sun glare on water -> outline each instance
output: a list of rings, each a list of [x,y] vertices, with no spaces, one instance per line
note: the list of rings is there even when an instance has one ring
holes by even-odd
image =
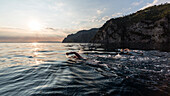
[[[37,31],[41,30],[42,26],[43,25],[39,24],[41,23],[35,20],[31,21],[30,21],[28,25],[30,29],[30,30]]]

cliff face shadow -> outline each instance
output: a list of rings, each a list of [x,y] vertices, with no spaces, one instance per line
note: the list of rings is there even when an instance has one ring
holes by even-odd
[[[102,44],[101,46],[106,50],[111,51],[117,49],[127,48],[131,49],[144,50],[156,50],[170,52],[170,43],[158,43],[160,44],[156,43],[111,43],[109,44]]]

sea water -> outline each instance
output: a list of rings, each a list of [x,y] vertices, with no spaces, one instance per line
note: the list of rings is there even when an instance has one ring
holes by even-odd
[[[158,50],[150,50],[146,51],[142,50],[130,50],[133,52],[142,53],[144,54],[121,55],[116,52],[94,51],[84,51],[83,49],[86,44],[82,44],[44,43],[0,43],[0,96],[69,96],[105,96],[109,95],[116,96],[170,96],[170,52],[162,52]],[[67,52],[72,52],[72,51],[80,53],[86,59],[82,60],[74,60],[66,57],[65,54]]]

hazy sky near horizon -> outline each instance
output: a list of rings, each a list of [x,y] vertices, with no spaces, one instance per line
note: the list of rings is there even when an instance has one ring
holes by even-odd
[[[24,41],[24,36],[29,42],[29,39],[33,39],[31,41],[36,38],[41,38],[42,42],[45,37],[44,41],[59,40],[61,40],[66,36],[71,33],[74,33],[79,30],[86,29],[101,27],[105,22],[111,18],[114,18],[130,14],[135,12],[141,9],[145,8],[149,6],[156,5],[163,3],[170,3],[170,0],[0,0],[0,41],[5,41],[16,40],[16,38],[22,38],[22,41]]]

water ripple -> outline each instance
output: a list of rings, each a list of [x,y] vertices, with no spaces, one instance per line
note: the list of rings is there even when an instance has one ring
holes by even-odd
[[[117,55],[117,52],[104,52],[103,50],[99,51],[83,51],[78,49],[83,49],[86,45],[73,44],[69,44],[51,43],[53,44],[41,43],[34,44],[28,43],[13,43],[5,44],[5,43],[0,45],[0,88],[0,94],[3,96],[69,96],[67,95],[80,96],[84,95],[93,96],[102,96],[100,95],[108,96],[112,95],[119,96],[151,96],[149,95],[158,96],[169,96],[170,84],[169,85],[170,77],[170,52],[162,52],[155,50],[146,51],[142,50],[132,50],[135,52],[142,52],[143,55],[136,54],[132,55]],[[78,51],[82,53],[81,55],[88,59],[85,60],[72,60],[65,57],[65,53],[69,51]]]

